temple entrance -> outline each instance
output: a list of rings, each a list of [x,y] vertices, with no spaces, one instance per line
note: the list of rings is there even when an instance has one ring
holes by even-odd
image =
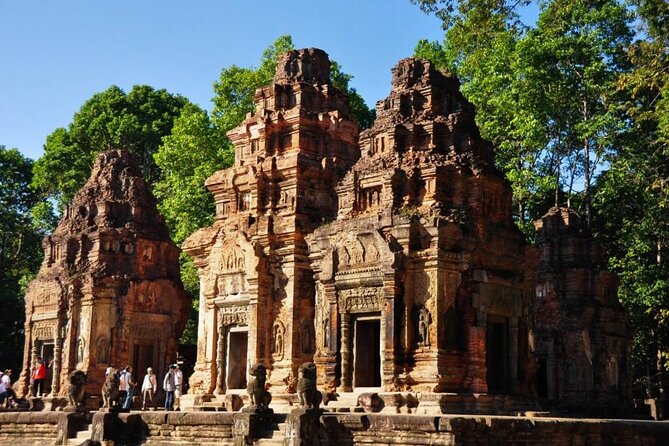
[[[226,379],[226,385],[227,389],[245,389],[247,385],[246,374],[247,376],[247,361],[248,339],[248,327],[241,328],[236,327],[230,329],[228,333],[227,340]]]
[[[381,322],[379,317],[360,317],[355,320],[354,331],[354,347],[353,351],[354,361],[354,372],[353,387],[381,387]]]
[[[488,315],[487,319],[486,342],[486,358],[487,376],[488,392],[505,392],[509,390],[509,369],[508,326],[507,318],[498,316]]]
[[[155,349],[153,344],[134,344],[133,349],[133,353],[131,365],[133,368],[134,379],[141,384],[144,376],[146,375],[147,368],[149,367],[153,368],[156,375],[161,376],[164,372],[161,368],[162,364],[155,364],[155,355],[154,357]]]
[[[42,392],[45,394],[50,394],[52,385],[53,375],[53,369],[54,349],[55,345],[51,342],[42,342],[38,350],[39,354],[42,359],[44,364],[47,366],[46,373],[46,377],[43,383],[43,388]]]

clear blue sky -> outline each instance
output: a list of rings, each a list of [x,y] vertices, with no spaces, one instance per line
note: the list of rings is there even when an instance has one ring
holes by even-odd
[[[207,109],[211,108],[212,84],[219,76],[221,68],[234,64],[245,66],[256,65],[263,50],[281,34],[291,34],[296,47],[317,47],[323,49],[342,65],[344,70],[354,76],[352,83],[370,105],[388,95],[391,68],[399,59],[410,56],[418,39],[443,40],[439,21],[424,14],[407,0],[286,0],[204,1],[142,0],[76,1],[0,0],[1,34],[0,41],[0,145],[17,148],[30,158],[39,158],[47,135],[59,126],[66,126],[83,103],[95,93],[115,84],[128,91],[136,84],[146,84],[183,95]]]

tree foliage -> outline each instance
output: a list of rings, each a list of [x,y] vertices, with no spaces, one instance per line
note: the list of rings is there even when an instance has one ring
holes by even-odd
[[[163,137],[170,134],[174,121],[179,115],[182,109],[189,101],[184,97],[172,94],[164,90],[156,90],[148,85],[134,86],[128,94],[117,86],[113,86],[102,92],[94,94],[89,100],[84,103],[67,128],[59,128],[49,135],[44,146],[44,155],[35,163],[33,185],[36,189],[44,191],[48,196],[54,198],[60,208],[69,203],[76,191],[81,188],[89,176],[96,155],[102,151],[113,149],[124,149],[133,153],[140,163],[143,173],[150,184],[160,176],[153,160],[153,155],[157,150]]]
[[[551,0],[539,2],[542,11],[535,26],[520,26],[515,8],[527,2],[507,2],[503,0],[411,0],[422,9],[443,19],[444,43],[420,41],[415,54],[432,60],[438,67],[454,71],[463,82],[462,91],[478,108],[477,121],[483,135],[498,146],[496,161],[511,181],[520,225],[531,235],[530,224],[552,203],[572,205],[584,213],[610,257],[609,267],[620,276],[619,298],[629,312],[634,332],[633,369],[636,382],[645,386],[645,394],[668,384],[662,373],[669,368],[669,178],[669,3],[662,0],[631,0],[631,4],[616,0]],[[633,42],[632,18],[640,28]]]
[[[23,291],[28,279],[32,277],[39,266],[42,258],[41,239],[43,234],[35,228],[32,222],[30,210],[38,202],[38,198],[29,187],[32,177],[33,162],[22,156],[17,149],[10,149],[0,146],[0,300],[5,314],[12,316],[0,318],[0,365],[20,371],[22,358],[24,311]]]

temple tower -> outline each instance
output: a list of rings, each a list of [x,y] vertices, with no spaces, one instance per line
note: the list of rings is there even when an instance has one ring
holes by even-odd
[[[627,315],[617,297],[618,280],[616,276],[607,270],[602,248],[595,240],[576,212],[571,209],[554,207],[535,224],[537,231],[537,244],[541,253],[534,309],[535,353],[538,362],[536,380],[538,397],[556,402],[564,408],[579,412],[590,408],[626,409],[631,394],[629,368],[630,333]]]
[[[316,283],[316,356],[320,385],[344,392],[371,387],[388,391],[413,390],[424,392],[479,392],[516,393],[527,392],[524,365],[528,362],[527,325],[533,290],[532,270],[536,255],[515,226],[511,214],[511,187],[494,165],[492,145],[481,138],[474,120],[475,108],[460,94],[458,78],[436,70],[428,60],[404,59],[394,67],[390,97],[376,103],[377,118],[372,128],[360,133],[361,158],[336,188],[339,201],[338,218],[307,237]]]
[[[350,117],[347,95],[330,85],[330,63],[326,53],[315,48],[288,52],[279,58],[273,83],[254,92],[255,110],[237,127],[228,133],[236,151],[234,165],[213,174],[204,184],[215,195],[216,219],[213,226],[199,230],[184,242],[183,249],[193,257],[198,270],[201,287],[197,361],[191,383],[194,392],[200,395],[233,393],[246,387],[247,370],[254,362],[264,363],[270,370],[269,382],[276,391],[293,391],[298,365],[312,359],[314,350],[314,283],[304,238],[320,224],[336,216],[337,202],[334,187],[360,155],[357,146],[357,127]]]
[[[182,286],[179,270],[179,248],[170,240],[164,220],[157,211],[156,202],[142,176],[136,161],[125,151],[110,151],[99,154],[88,181],[66,209],[54,233],[44,239],[45,258],[37,276],[30,284],[25,297],[26,307],[24,364],[20,381],[23,395],[28,393],[30,370],[37,356],[52,362],[45,391],[53,396],[66,394],[68,375],[77,368],[88,373],[87,392],[92,395],[99,395],[107,367],[133,366],[140,379],[150,365],[160,377],[166,372],[168,364],[175,361],[177,343],[188,317],[190,301]]]

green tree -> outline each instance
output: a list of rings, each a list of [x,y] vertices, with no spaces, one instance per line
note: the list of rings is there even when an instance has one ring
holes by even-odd
[[[637,396],[658,396],[658,388],[667,389],[667,371],[669,367],[669,256],[667,240],[669,235],[669,109],[669,3],[653,0],[635,0],[637,19],[644,33],[629,49],[627,55],[633,69],[621,75],[618,82],[619,92],[625,99],[618,104],[622,120],[627,123],[617,154],[611,161],[611,169],[596,183],[594,207],[596,212],[595,227],[597,234],[605,243],[610,259],[610,266],[621,278],[619,297],[629,312],[634,331],[633,368]]]
[[[477,106],[477,123],[483,136],[497,146],[496,163],[506,174],[512,185],[517,222],[530,238],[533,231],[533,220],[543,212],[547,206],[546,198],[554,183],[551,174],[551,153],[545,149],[547,141],[542,129],[543,118],[540,114],[540,102],[534,94],[536,90],[527,90],[519,71],[518,46],[526,31],[520,23],[514,8],[527,2],[512,2],[481,0],[447,1],[414,1],[426,12],[434,13],[442,19],[446,31],[444,43],[420,41],[415,50],[415,56],[431,60],[440,69],[454,72],[461,80],[463,94]]]
[[[171,94],[164,90],[156,90],[148,85],[134,86],[128,94],[115,86],[96,94],[82,105],[67,128],[59,128],[49,135],[44,146],[44,155],[35,163],[33,185],[35,189],[44,191],[47,196],[55,199],[59,208],[69,203],[76,191],[81,188],[87,179],[97,154],[102,151],[121,148],[130,151],[138,160],[148,182],[151,183],[160,177],[152,156],[157,150],[163,137],[170,134],[174,120],[179,116],[181,110],[189,101],[183,97]]]
[[[22,156],[17,149],[10,149],[0,146],[0,302],[2,302],[3,311],[11,317],[0,318],[0,364],[16,371],[21,368],[24,333],[24,308],[23,293],[25,284],[38,268],[42,258],[41,240],[42,234],[33,226],[30,210],[39,200],[29,187],[32,177],[33,161]]]

